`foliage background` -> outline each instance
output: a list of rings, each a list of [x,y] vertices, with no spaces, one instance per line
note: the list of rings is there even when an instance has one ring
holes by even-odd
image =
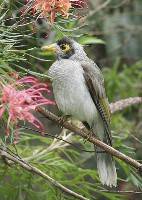
[[[109,1],[104,7],[100,8],[106,1],[89,1],[89,2],[89,8],[81,11],[82,16],[80,20],[73,18],[66,20],[59,17],[52,27],[44,19],[38,20],[29,14],[23,17],[19,12],[23,5],[23,1],[1,1],[0,13],[1,11],[0,24],[0,72],[1,78],[6,77],[7,81],[10,79],[9,72],[18,71],[22,76],[28,74],[36,75],[46,82],[45,76],[49,67],[54,60],[53,55],[46,55],[41,52],[40,47],[44,44],[53,42],[65,35],[72,36],[78,41],[85,45],[85,48],[88,53],[99,65],[102,69],[105,78],[107,94],[110,102],[125,98],[132,96],[142,96],[142,87],[141,83],[142,77],[141,44],[138,36],[141,32],[140,21],[142,17],[139,14],[139,9],[142,5],[141,1],[136,0],[132,2],[130,1]],[[96,165],[94,153],[85,152],[85,149],[90,150],[94,148],[88,142],[84,143],[83,139],[71,133],[66,132],[62,133],[60,127],[51,122],[46,119],[42,119],[48,133],[53,136],[56,134],[64,135],[65,139],[70,141],[77,146],[77,148],[60,141],[47,137],[42,137],[31,127],[27,124],[21,124],[22,127],[20,131],[20,138],[19,143],[15,146],[9,142],[8,144],[3,144],[3,136],[4,124],[1,120],[1,145],[6,145],[10,149],[35,166],[42,170],[61,183],[71,189],[91,199],[108,199],[112,200],[123,199],[131,200],[132,199],[140,200],[142,196],[134,191],[141,191],[142,185],[142,180],[133,169],[120,160],[116,160],[116,164],[118,169],[118,187],[110,189],[100,184],[95,166]],[[10,168],[1,158],[0,163],[0,200],[33,200],[31,199],[51,200],[55,199],[68,200],[73,198],[61,193],[59,190],[48,184],[41,178],[27,172],[19,167],[14,165]],[[141,118],[142,116],[142,108],[139,106],[134,106],[112,116],[112,130],[114,141],[114,147],[137,160],[142,160],[141,152],[142,126]],[[60,114],[56,108],[48,108],[54,112]],[[130,30],[134,31],[137,36],[134,37]],[[119,26],[123,15],[123,25]],[[125,38],[129,38],[128,43],[124,43]],[[113,49],[111,48],[119,45],[119,48]],[[118,192],[121,191],[130,191],[133,193],[127,192]],[[128,20],[130,29],[128,32]],[[136,19],[131,20],[133,15]],[[112,29],[108,32],[110,25]],[[112,22],[111,18],[116,19]],[[116,31],[118,26],[118,32]]]

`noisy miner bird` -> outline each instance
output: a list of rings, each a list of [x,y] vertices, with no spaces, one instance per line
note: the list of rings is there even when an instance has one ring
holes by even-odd
[[[97,65],[90,59],[88,57],[83,48],[84,47],[72,39],[65,37],[55,43],[48,46],[43,46],[41,50],[47,51],[51,51],[56,53],[57,59],[52,65],[49,70],[49,75],[52,79],[52,84],[54,96],[58,107],[63,113],[64,115],[68,115],[88,125],[88,126],[100,140],[111,146],[112,142],[110,126],[110,113],[108,100],[105,92],[103,75]],[[104,151],[98,147],[95,147],[96,152],[97,164],[98,171],[100,179],[102,183],[108,186],[116,186],[117,182],[117,175],[114,161],[112,156]]]

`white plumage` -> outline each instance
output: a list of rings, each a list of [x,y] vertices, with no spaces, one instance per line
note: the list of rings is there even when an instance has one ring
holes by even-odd
[[[91,127],[95,120],[98,113],[96,109],[96,107],[92,99],[85,83],[85,80],[83,74],[83,70],[79,62],[66,59],[61,60],[57,61],[50,67],[48,75],[52,77],[53,81],[53,91],[55,98],[58,107],[64,114],[73,116],[75,118],[81,121],[86,121]]]

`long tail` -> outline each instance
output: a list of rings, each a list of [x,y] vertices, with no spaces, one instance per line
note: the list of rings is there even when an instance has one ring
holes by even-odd
[[[111,187],[114,186],[116,187],[117,183],[117,175],[116,171],[115,162],[113,158],[110,154],[108,154],[104,151],[98,147],[95,146],[97,162],[97,167],[101,183]],[[99,139],[103,141],[107,144],[110,145],[109,143],[109,139],[107,138],[107,134],[105,133],[105,129],[103,124],[100,119],[95,127],[95,125],[94,124],[94,129],[95,133]]]
[[[116,172],[115,163],[111,155],[108,154],[103,152],[99,153],[96,152],[97,162],[97,167],[101,183],[111,187],[114,186],[116,187],[117,183],[117,176]],[[98,147],[97,150],[98,152]]]

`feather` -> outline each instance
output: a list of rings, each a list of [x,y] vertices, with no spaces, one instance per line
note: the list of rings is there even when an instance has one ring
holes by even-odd
[[[94,102],[103,122],[106,134],[107,134],[107,140],[109,145],[112,145],[112,140],[110,126],[110,112],[108,100],[105,93],[104,82],[101,72],[97,66],[98,65],[93,66],[87,63],[83,63],[82,65],[84,72],[84,77],[91,96]]]
[[[93,101],[97,109],[99,114],[97,119],[96,124],[93,125],[93,129],[99,138],[101,140],[111,146],[112,146],[112,140],[110,126],[110,112],[108,100],[105,93],[104,82],[101,72],[97,66],[98,65],[92,64],[94,65],[90,64],[84,62],[82,66],[84,71],[84,75],[85,81]],[[116,186],[117,182],[117,175],[116,171],[115,164],[113,157],[105,152],[105,150],[103,153],[101,148],[95,146],[96,153],[97,165],[99,176],[102,183],[107,185],[111,187]]]

